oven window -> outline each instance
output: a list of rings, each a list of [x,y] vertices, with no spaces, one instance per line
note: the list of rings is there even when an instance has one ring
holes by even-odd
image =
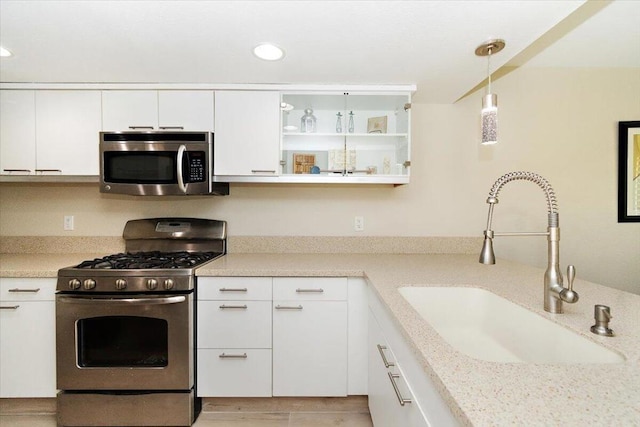
[[[166,367],[168,363],[168,322],[162,319],[132,316],[110,316],[80,319],[77,323],[77,332],[78,366],[83,367]]]
[[[119,183],[146,184],[173,184],[177,183],[177,169],[176,165],[177,153],[174,151],[159,151],[155,152],[147,151],[143,152],[127,151],[108,151],[104,153],[104,182]]]

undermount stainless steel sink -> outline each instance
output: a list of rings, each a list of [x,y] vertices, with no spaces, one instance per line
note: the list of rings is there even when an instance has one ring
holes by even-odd
[[[602,363],[619,363],[625,360],[623,356],[584,337],[531,311],[483,289],[470,287],[400,287],[399,292],[416,310],[449,344],[462,353],[476,359],[495,362],[550,364]]]

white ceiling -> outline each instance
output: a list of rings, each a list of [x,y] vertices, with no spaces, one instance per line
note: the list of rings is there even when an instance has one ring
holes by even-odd
[[[508,43],[504,51],[492,58],[492,69],[496,69],[514,58],[578,8],[585,8],[584,0],[385,1],[34,1],[0,0],[0,44],[13,52],[14,57],[0,59],[0,82],[215,83],[251,83],[416,84],[421,101],[452,103],[486,77],[486,59],[474,56],[475,47],[490,38],[503,38]],[[526,63],[544,66],[587,66],[607,64],[640,67],[640,0],[617,0]],[[251,48],[262,42],[273,42],[286,50],[285,59],[278,62],[264,62],[253,56]],[[581,47],[593,43],[605,49],[607,55]],[[622,36],[626,37],[621,48],[610,41]],[[600,42],[598,35],[606,36],[607,42]]]

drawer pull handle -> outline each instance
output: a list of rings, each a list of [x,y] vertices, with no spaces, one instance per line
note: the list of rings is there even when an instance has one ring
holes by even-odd
[[[155,128],[152,126],[129,126],[129,129],[133,130],[140,129],[147,129],[152,130]]]
[[[246,305],[226,305],[224,304],[219,306],[220,309],[246,309],[249,307]]]
[[[184,130],[184,126],[159,126],[159,129],[164,130]]]
[[[223,353],[219,355],[219,359],[220,358],[226,359],[225,358],[245,359],[248,357],[246,353],[240,354],[227,354]]]
[[[322,293],[325,291],[321,288],[315,289],[305,289],[297,288],[296,291],[298,293]]]
[[[222,292],[246,292],[249,290],[246,288],[220,288],[219,291]]]
[[[35,169],[36,174],[37,173],[41,173],[52,172],[62,173],[62,170],[60,169]]]
[[[385,350],[388,348],[385,346],[383,346],[379,344],[378,343],[377,347],[381,357],[385,366],[385,368],[389,368],[391,366],[395,366],[395,363],[391,362],[390,362],[387,360],[383,350]]]
[[[4,172],[10,172],[8,173],[16,172],[31,173],[31,170],[27,169],[3,169]]]
[[[286,306],[276,305],[275,309],[276,308],[278,310],[302,310],[303,308],[303,306],[302,305],[294,306]]]
[[[36,293],[40,291],[40,288],[30,289],[25,289],[15,288],[13,289],[9,289],[8,292],[13,293]]]
[[[274,170],[259,170],[252,169],[251,172],[254,173],[267,173],[274,174],[277,172]]]
[[[407,403],[411,403],[412,401],[413,400],[409,399],[402,397],[401,393],[395,380],[401,376],[398,374],[394,374],[388,371],[388,375],[393,387],[399,402],[401,406],[403,406]]]
[[[19,307],[19,305],[16,305],[12,306],[0,306],[0,310],[17,310]]]

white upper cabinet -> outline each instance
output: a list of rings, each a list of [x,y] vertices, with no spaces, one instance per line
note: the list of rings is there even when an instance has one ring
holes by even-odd
[[[158,92],[145,90],[114,90],[114,91],[102,91],[102,108],[103,130],[108,131],[143,130],[150,130],[157,129],[158,125]]]
[[[2,175],[99,175],[98,157],[99,135],[101,128],[100,91],[58,90],[25,91],[19,90],[2,90],[0,94],[2,103],[0,152]]]
[[[292,182],[347,182],[404,184],[409,182],[410,156],[410,93],[370,93],[353,91],[336,93],[283,93],[282,150],[283,177]],[[314,125],[309,127],[306,121],[311,115]]]
[[[158,109],[159,117],[158,122],[160,130],[180,130],[203,131],[214,131],[214,91],[186,91],[162,90],[158,92]]]
[[[0,175],[4,181],[34,180],[33,175],[49,175],[70,176],[94,178],[99,175],[99,131],[215,131],[213,146],[213,182],[225,182],[354,184],[408,184],[410,177],[411,155],[411,94],[415,86],[357,86],[324,88],[319,86],[284,86],[276,89],[241,84],[219,89],[172,85],[155,85],[153,90],[141,85],[92,85],[44,87],[25,84],[0,90]],[[305,129],[301,121],[307,112],[315,119],[313,129]]]
[[[214,117],[214,92],[209,90],[111,90],[102,92],[102,107],[103,127],[105,131],[148,130],[176,130],[199,131],[213,131]]]
[[[0,167],[2,175],[26,175],[35,173],[35,133],[35,90],[1,90],[0,95]]]
[[[215,95],[215,114],[214,161],[214,175],[221,176],[223,181],[230,176],[246,176],[253,177],[275,176],[279,173],[280,101],[280,96],[278,92],[268,91],[217,91]]]
[[[99,91],[70,90],[54,91],[46,90],[36,92],[36,172],[43,174],[82,175],[99,175],[99,132],[101,128],[101,95]]]

